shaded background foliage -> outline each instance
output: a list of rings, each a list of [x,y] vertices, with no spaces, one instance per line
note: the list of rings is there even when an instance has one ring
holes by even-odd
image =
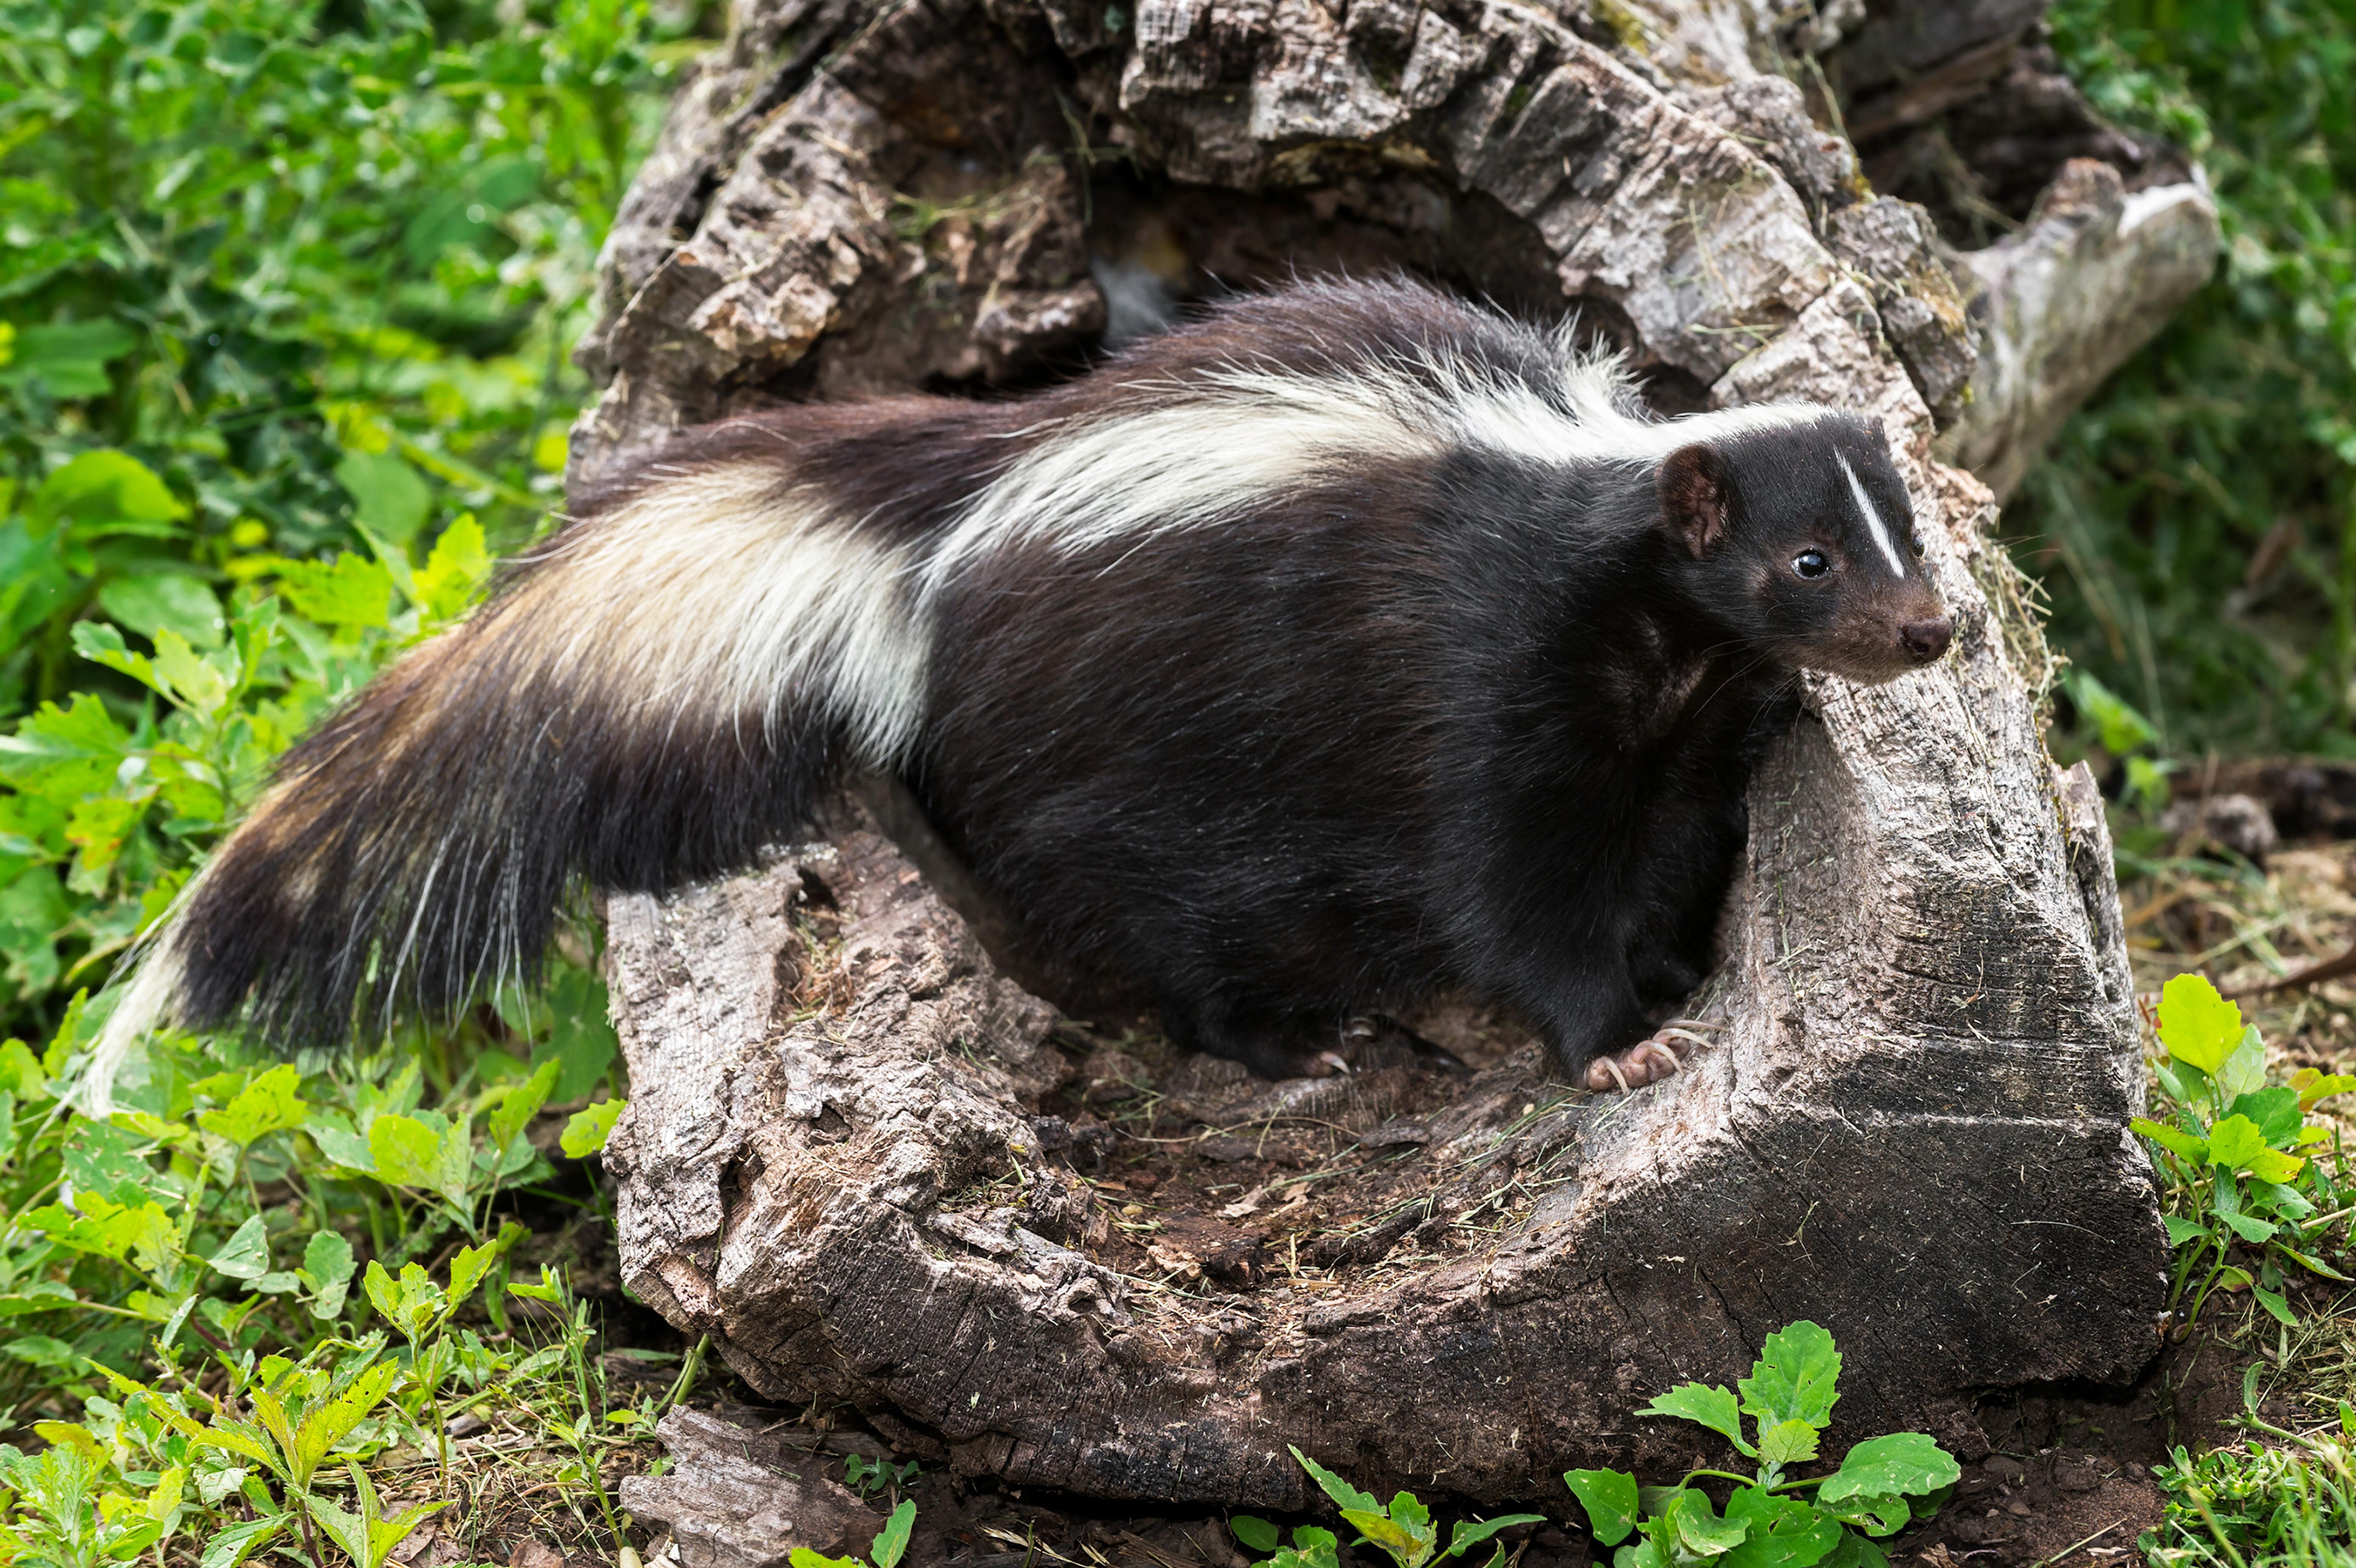
[[[2349,720],[2356,667],[2356,5],[2347,0],[2065,0],[2050,13],[2057,50],[2105,115],[2171,136],[2201,155],[2218,196],[2225,251],[2212,282],[2063,431],[2005,517],[2024,564],[2052,595],[2051,636],[2072,661],[2141,708],[2171,752],[2287,751],[2356,755]]]
[[[544,6],[420,5],[399,0],[199,0],[176,6],[113,0],[92,5],[16,4],[0,16],[0,715],[35,715],[0,766],[16,793],[0,804],[0,944],[7,963],[0,1023],[27,1033],[55,1025],[67,985],[100,976],[159,889],[167,893],[275,751],[403,639],[377,570],[397,572],[459,514],[474,517],[494,551],[539,528],[563,460],[563,430],[586,389],[565,355],[584,323],[594,251],[663,103],[667,37],[686,34],[700,10],[659,17],[634,0],[559,0]],[[228,645],[230,614],[275,592],[288,612],[215,756],[191,760],[209,788],[155,789],[165,704],[77,653],[75,626],[110,623],[141,646],[169,631],[201,653]],[[156,481],[103,479],[87,454],[119,453]]]

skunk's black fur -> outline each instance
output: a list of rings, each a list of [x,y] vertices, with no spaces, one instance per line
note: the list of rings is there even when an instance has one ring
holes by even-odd
[[[1559,338],[1406,283],[1304,285],[1230,304],[1067,387],[1001,405],[915,398],[784,410],[693,432],[582,503],[580,519],[507,574],[471,621],[390,671],[286,757],[275,784],[192,888],[119,1009],[105,1049],[117,1054],[155,1018],[250,1027],[280,1042],[328,1041],[534,972],[567,884],[653,890],[747,864],[762,844],[790,837],[846,766],[898,772],[976,873],[1048,954],[1141,988],[1177,1039],[1275,1072],[1295,1064],[1352,1015],[1460,987],[1515,1006],[1541,1027],[1569,1069],[1631,1044],[1699,978],[1743,830],[1746,779],[1803,667],[1884,680],[1938,656],[1949,630],[1911,545],[1912,507],[1878,428],[1856,417],[1794,404],[1647,421],[1610,362],[1580,357]]]

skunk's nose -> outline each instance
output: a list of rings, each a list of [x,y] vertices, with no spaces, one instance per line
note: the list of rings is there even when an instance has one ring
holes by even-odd
[[[1951,617],[1941,615],[1903,624],[1900,629],[1900,639],[1908,655],[1918,664],[1927,664],[1937,659],[1949,646],[1953,633],[1953,623]]]

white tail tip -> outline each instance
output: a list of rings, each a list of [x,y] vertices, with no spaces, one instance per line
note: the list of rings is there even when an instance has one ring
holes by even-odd
[[[120,1069],[145,1035],[169,1016],[182,978],[184,967],[166,930],[159,933],[121,995],[102,1032],[81,1080],[79,1097],[81,1111],[91,1117],[103,1119],[114,1113],[113,1086]]]

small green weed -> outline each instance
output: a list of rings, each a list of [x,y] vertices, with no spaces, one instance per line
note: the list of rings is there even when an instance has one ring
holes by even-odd
[[[2349,1277],[2319,1256],[2319,1239],[2346,1216],[2350,1176],[2335,1134],[2305,1119],[2317,1102],[2356,1087],[2356,1077],[2301,1070],[2287,1086],[2265,1083],[2265,1046],[2257,1029],[2203,977],[2184,974],[2167,982],[2158,1010],[2158,1030],[2168,1059],[2152,1069],[2173,1121],[2136,1118],[2130,1125],[2148,1141],[2168,1184],[2168,1210],[2162,1219],[2177,1254],[2168,1307],[2188,1332],[2213,1289],[2244,1289],[2286,1328],[2297,1323],[2282,1292],[2287,1264],[2338,1282]],[[2329,1168],[2311,1152],[2327,1144],[2331,1145]]]
[[[830,1558],[803,1546],[792,1549],[788,1568],[896,1568],[905,1554],[916,1511],[914,1500],[902,1500],[871,1544],[868,1558]]]
[[[1903,1432],[1854,1445],[1833,1475],[1786,1479],[1785,1467],[1814,1460],[1836,1400],[1840,1358],[1829,1331],[1802,1320],[1770,1337],[1739,1393],[1690,1381],[1662,1395],[1638,1413],[1691,1420],[1722,1435],[1759,1467],[1750,1476],[1708,1469],[1691,1470],[1673,1488],[1640,1488],[1632,1474],[1607,1469],[1572,1470],[1564,1478],[1584,1509],[1598,1545],[1617,1548],[1613,1568],[1665,1568],[1704,1562],[1731,1568],[1862,1568],[1889,1561],[1876,1541],[1936,1511],[1960,1477],[1958,1463],[1926,1435]],[[1707,1477],[1737,1483],[1721,1514],[1694,1482]],[[1752,1417],[1753,1437],[1746,1440],[1740,1419]]]
[[[1359,1531],[1358,1544],[1376,1546],[1400,1568],[1423,1568],[1433,1561],[1457,1558],[1506,1529],[1519,1524],[1542,1522],[1542,1516],[1526,1514],[1456,1523],[1446,1549],[1442,1550],[1429,1509],[1414,1494],[1402,1490],[1387,1505],[1317,1464],[1295,1447],[1289,1451],[1339,1509],[1342,1519]],[[1339,1544],[1334,1533],[1315,1526],[1296,1526],[1291,1547],[1279,1549],[1279,1530],[1272,1522],[1252,1516],[1238,1515],[1228,1520],[1230,1531],[1247,1548],[1275,1553],[1259,1568],[1336,1568]],[[1488,1560],[1492,1568],[1504,1558],[1501,1547]]]
[[[2356,1563],[2356,1408],[2340,1403],[2338,1430],[2300,1434],[2260,1418],[2255,1387],[2264,1367],[2254,1365],[2244,1376],[2244,1424],[2273,1442],[2253,1439],[2192,1457],[2181,1445],[2152,1475],[2166,1501],[2162,1522],[2141,1537],[2137,1544],[2154,1568],[2189,1568],[2194,1564],[2233,1563],[2241,1568]]]
[[[887,1461],[871,1460],[852,1453],[845,1457],[845,1480],[848,1488],[862,1498],[872,1498],[887,1490],[904,1488],[912,1483],[921,1471],[918,1463],[912,1459],[895,1467]]]

